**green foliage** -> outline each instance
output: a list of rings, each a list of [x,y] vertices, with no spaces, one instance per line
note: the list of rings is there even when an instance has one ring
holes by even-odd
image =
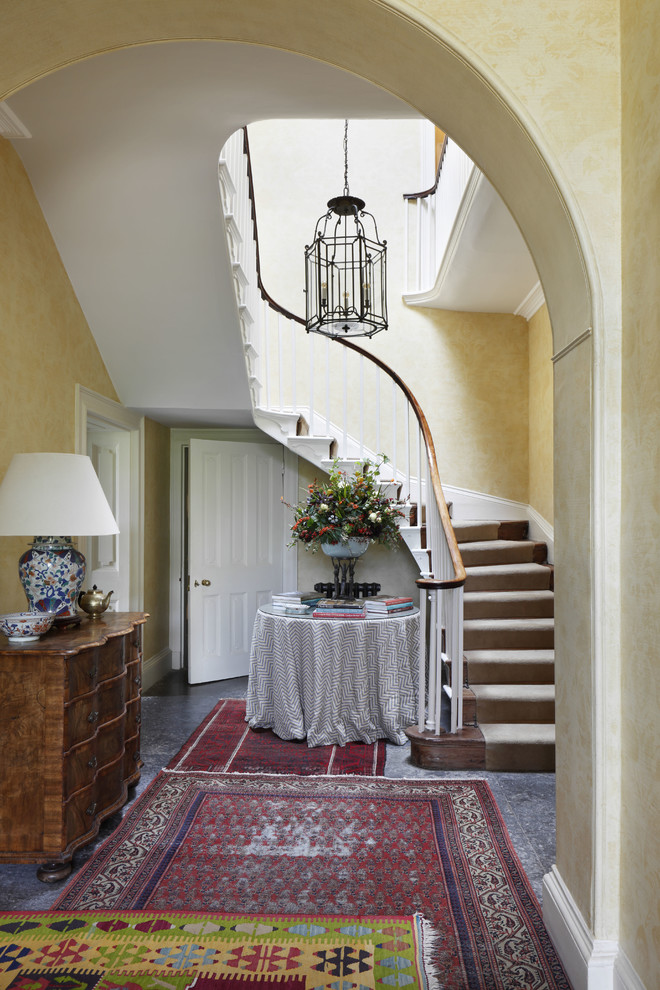
[[[296,506],[288,506],[294,510],[294,520],[291,527],[293,538],[290,546],[294,546],[298,540],[314,552],[323,544],[337,544],[356,537],[384,544],[396,549],[400,540],[397,520],[404,516],[393,500],[381,494],[378,482],[379,469],[388,459],[382,454],[380,460],[376,463],[366,460],[357,467],[353,476],[340,470],[335,459],[326,484],[320,484],[316,481],[308,487],[307,497]]]

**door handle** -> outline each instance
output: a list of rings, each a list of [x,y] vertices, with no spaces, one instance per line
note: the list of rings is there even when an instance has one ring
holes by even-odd
[[[201,585],[207,587],[211,585],[211,581],[207,579],[204,579],[201,581]],[[199,587],[200,585],[200,581],[199,583],[196,579],[194,582],[194,587]]]

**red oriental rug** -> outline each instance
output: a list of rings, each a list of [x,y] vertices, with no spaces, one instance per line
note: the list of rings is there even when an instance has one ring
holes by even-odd
[[[212,914],[173,912],[14,912],[0,914],[0,990],[187,990],[328,990],[361,986],[375,990],[388,990],[393,985],[418,990],[429,990],[431,985],[424,966],[424,951],[429,929],[419,917],[270,916],[220,913]]]
[[[279,914],[404,916],[422,914],[436,935],[431,962],[442,990],[567,990],[569,985],[543,924],[538,903],[513,849],[490,789],[485,781],[425,781],[376,778],[215,775],[161,772],[114,832],[70,883],[56,905],[58,910],[196,910]]]
[[[342,747],[337,745],[308,748],[304,741],[282,740],[270,730],[252,730],[245,721],[246,704],[244,699],[222,699],[214,708],[168,765],[168,769],[190,771],[203,771],[229,773],[262,773],[308,775],[342,775],[383,776],[386,756],[386,743],[381,739],[372,744],[356,742],[349,743]]]

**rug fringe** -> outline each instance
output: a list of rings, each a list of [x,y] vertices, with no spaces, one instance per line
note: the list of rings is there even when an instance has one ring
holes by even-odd
[[[433,961],[438,947],[439,936],[431,922],[420,913],[415,913],[414,918],[419,928],[419,935],[421,946],[421,952],[424,971],[422,975],[425,979],[425,990],[443,990],[443,985],[440,980],[437,969]]]

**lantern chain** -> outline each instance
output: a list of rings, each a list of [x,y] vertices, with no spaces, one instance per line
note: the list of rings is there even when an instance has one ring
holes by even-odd
[[[344,140],[343,144],[344,152],[344,195],[349,197],[348,170],[348,120],[345,120],[344,133]]]

